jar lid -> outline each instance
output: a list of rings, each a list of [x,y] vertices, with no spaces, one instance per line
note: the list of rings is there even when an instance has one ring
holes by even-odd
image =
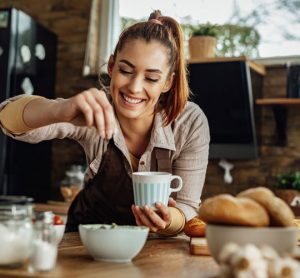
[[[11,195],[3,196],[4,195],[0,196],[0,206],[18,205],[28,205],[32,203],[33,203],[33,198],[28,197],[24,196],[15,196]]]

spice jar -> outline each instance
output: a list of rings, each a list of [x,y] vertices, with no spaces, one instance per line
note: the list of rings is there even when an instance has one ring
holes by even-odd
[[[32,205],[33,199],[23,196],[0,196],[0,266],[19,267],[30,257],[32,239],[33,237],[32,214]]]
[[[49,212],[41,212],[36,214],[34,229],[34,233],[33,248],[32,253],[30,259],[29,270],[30,272],[49,271],[53,269],[56,265],[57,253],[57,249],[56,234],[55,229],[53,224],[54,214],[48,211]]]
[[[84,177],[84,171],[82,166],[80,165],[72,165],[68,171],[66,171],[65,178],[61,181],[61,185],[60,189],[61,193],[64,198],[65,202],[71,202],[76,196],[83,187]]]

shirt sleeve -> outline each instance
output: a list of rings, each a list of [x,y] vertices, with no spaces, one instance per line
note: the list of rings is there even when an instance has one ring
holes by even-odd
[[[183,231],[185,224],[185,216],[183,212],[179,209],[174,207],[169,207],[169,211],[171,216],[171,222],[169,226],[166,229],[158,231],[159,234],[166,236],[173,236],[178,234]]]
[[[183,183],[183,188],[177,193],[176,206],[184,212],[187,221],[198,215],[197,211],[201,202],[200,199],[205,180],[207,166],[208,162],[209,144],[210,139],[208,123],[206,117],[200,108],[198,106],[196,111],[192,111],[195,115],[189,119],[189,121],[181,125],[180,132],[184,132],[182,143],[177,147],[180,148],[179,155],[173,162],[173,174],[181,176]]]
[[[32,129],[26,125],[23,119],[23,113],[26,106],[29,103],[33,100],[43,98],[40,96],[25,96],[20,98],[15,101],[9,102],[0,113],[0,121],[4,128],[11,133],[17,135],[17,134],[21,134]]]

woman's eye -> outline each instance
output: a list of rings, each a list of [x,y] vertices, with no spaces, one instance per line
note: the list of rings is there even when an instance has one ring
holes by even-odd
[[[121,68],[119,68],[119,71],[124,74],[132,74],[132,72]]]
[[[155,78],[151,78],[147,77],[146,80],[150,82],[156,82],[160,79]]]

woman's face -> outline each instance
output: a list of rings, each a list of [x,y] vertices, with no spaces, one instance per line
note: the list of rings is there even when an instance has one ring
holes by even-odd
[[[124,47],[117,55],[114,60],[111,56],[108,67],[108,71],[111,78],[111,83],[110,88],[112,97],[118,117],[122,117],[128,119],[145,119],[145,117],[153,117],[155,106],[161,94],[167,92],[171,87],[173,78],[173,74],[169,75],[168,56],[167,48],[157,41],[147,42],[141,39],[136,39],[125,43]]]

